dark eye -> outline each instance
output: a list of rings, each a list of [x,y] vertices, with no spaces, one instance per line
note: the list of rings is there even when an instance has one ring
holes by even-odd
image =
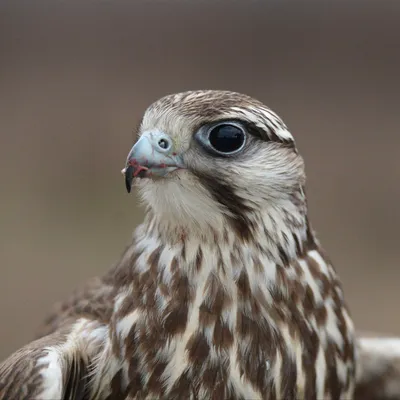
[[[162,138],[162,139],[159,140],[158,145],[163,149],[167,149],[169,146],[169,144],[167,140]]]
[[[241,127],[236,125],[225,123],[223,123],[218,125],[211,128],[208,133],[208,137],[211,147],[215,150],[220,153],[228,154],[233,153],[239,150],[243,147],[245,140],[245,133]]]

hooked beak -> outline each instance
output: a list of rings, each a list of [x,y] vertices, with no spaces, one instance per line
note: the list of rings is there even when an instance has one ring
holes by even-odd
[[[128,193],[130,193],[134,177],[142,178],[160,178],[175,170],[184,168],[182,158],[175,153],[173,147],[173,143],[170,137],[162,132],[158,131],[150,131],[142,134],[130,151],[127,158],[126,165],[122,172],[125,176],[125,183]]]

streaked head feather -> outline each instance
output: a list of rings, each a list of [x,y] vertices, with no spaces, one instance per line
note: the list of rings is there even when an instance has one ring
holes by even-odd
[[[204,229],[210,226],[220,226],[240,210],[231,210],[226,203],[237,203],[239,208],[260,212],[264,212],[271,207],[282,207],[291,202],[293,195],[301,199],[305,182],[305,177],[303,161],[296,149],[294,139],[283,122],[274,112],[257,100],[245,95],[233,92],[204,90],[174,94],[162,98],[149,106],[144,115],[138,134],[155,130],[164,132],[171,137],[176,152],[182,155],[186,168],[160,181],[140,180],[138,184],[142,198],[154,214],[174,225],[187,224]],[[194,139],[195,133],[204,125],[223,120],[234,120],[243,123],[247,131],[248,139],[245,150],[236,156],[228,157],[215,157],[204,151]],[[220,200],[229,193],[230,198],[225,202]]]

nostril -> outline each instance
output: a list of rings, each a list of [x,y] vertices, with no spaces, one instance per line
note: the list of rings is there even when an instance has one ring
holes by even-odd
[[[159,147],[163,149],[168,149],[169,147],[169,142],[165,139],[163,138],[158,141],[158,143]]]

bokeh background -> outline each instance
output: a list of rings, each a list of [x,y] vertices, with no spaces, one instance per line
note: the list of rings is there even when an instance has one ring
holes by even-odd
[[[400,334],[400,319],[398,315],[400,266],[400,134],[399,94],[400,90],[400,2],[392,1],[238,1],[123,1],[0,0],[0,9],[0,360],[30,339],[54,302],[64,297],[91,276],[104,273],[118,258],[143,215],[134,198],[126,193],[120,171],[133,141],[133,130],[146,107],[154,100],[168,93],[192,89],[210,88],[240,91],[259,98],[282,116],[294,134],[306,161],[311,220],[341,275],[353,316],[359,329]]]

